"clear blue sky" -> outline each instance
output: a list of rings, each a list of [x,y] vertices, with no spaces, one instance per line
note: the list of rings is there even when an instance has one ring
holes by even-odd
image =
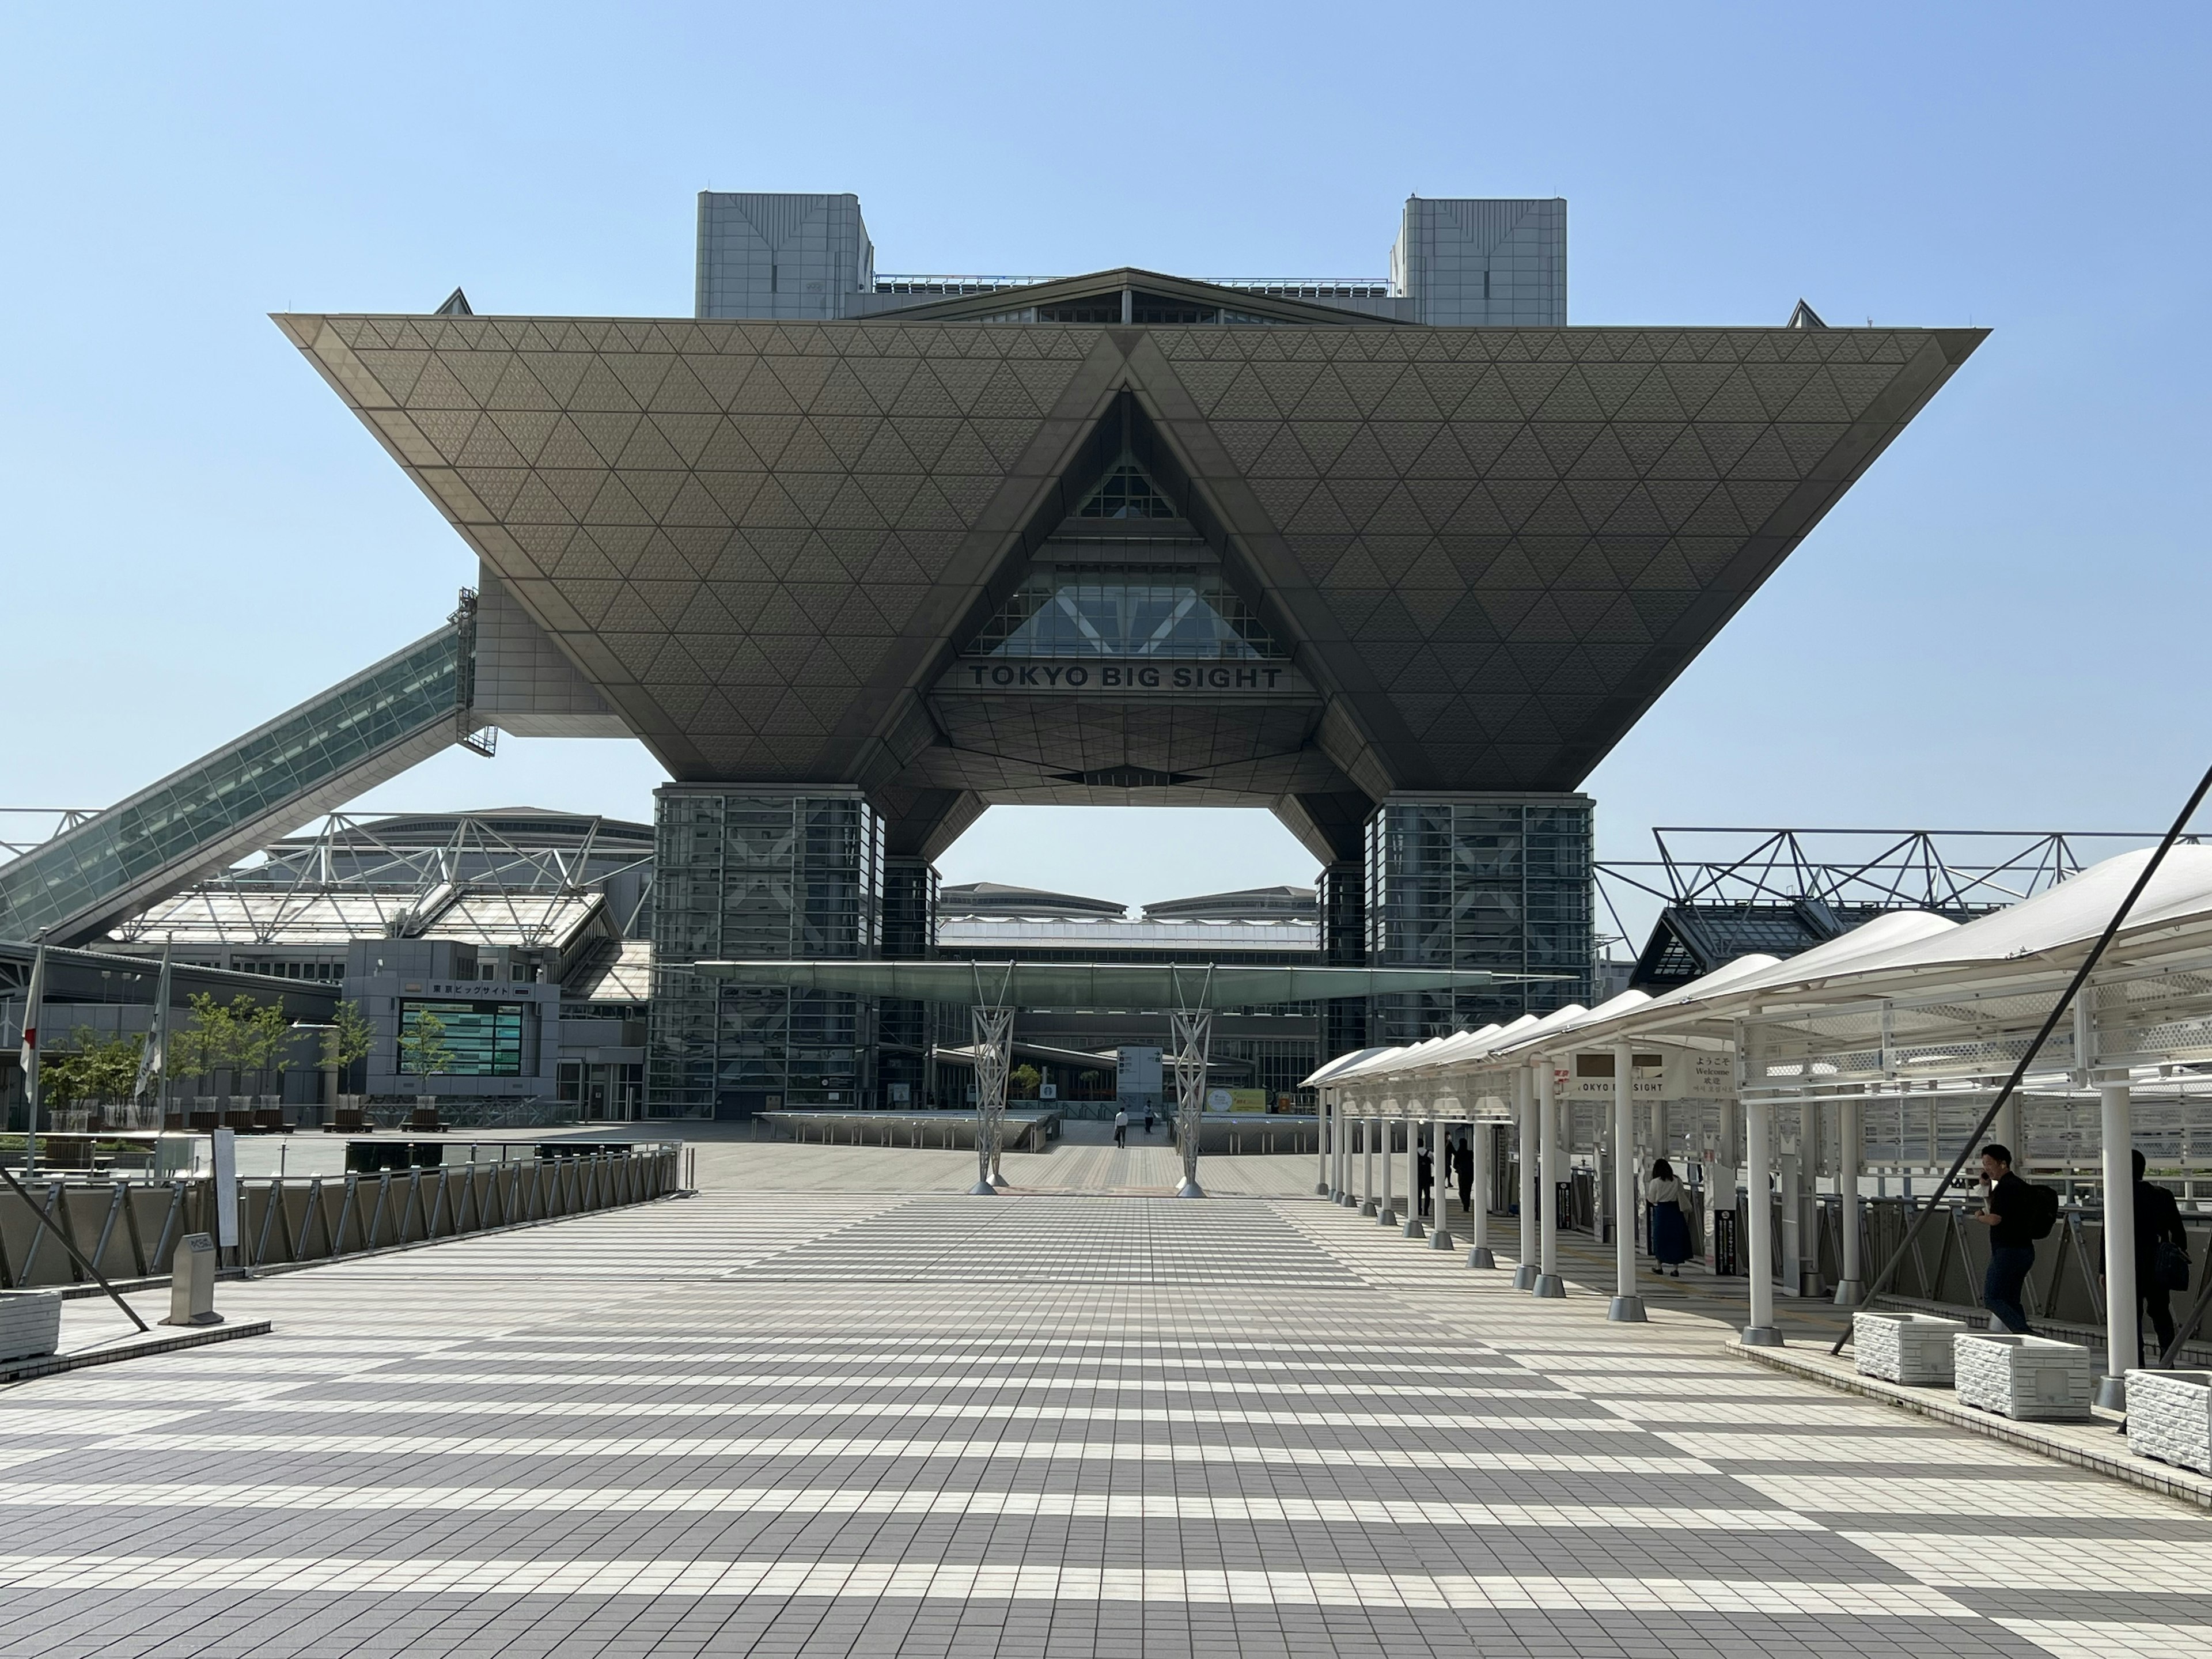
[[[1563,194],[1571,203],[1571,315],[1577,322],[1780,323],[1801,295],[1833,321],[1993,326],[1986,346],[1594,776],[1601,851],[1633,855],[1655,823],[2130,828],[2163,823],[2212,754],[2205,705],[2207,291],[2205,11],[2179,5],[1124,5],[1002,10],[898,6],[13,7],[0,14],[0,139],[7,229],[0,271],[0,591],[9,726],[0,805],[102,805],[429,629],[474,570],[465,547],[265,319],[281,309],[428,310],[460,283],[481,311],[688,315],[697,189],[857,191],[885,269],[1071,272],[1127,263],[1195,274],[1379,274],[1405,195]],[[1265,815],[1000,810],[942,861],[946,877],[1063,885],[1133,900],[1312,876],[1311,860]],[[658,769],[637,745],[507,742],[494,763],[454,752],[377,793],[372,806],[540,804],[647,817]]]

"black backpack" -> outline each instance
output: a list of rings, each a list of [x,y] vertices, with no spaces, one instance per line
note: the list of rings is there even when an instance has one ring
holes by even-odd
[[[2057,1190],[2049,1186],[2023,1182],[2027,1199],[2024,1219],[2032,1239],[2039,1240],[2048,1237],[2057,1226],[2061,1209],[2061,1198]]]

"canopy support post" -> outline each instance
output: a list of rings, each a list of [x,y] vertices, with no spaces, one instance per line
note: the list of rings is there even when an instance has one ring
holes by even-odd
[[[1841,1235],[1841,1278],[1832,1298],[1836,1306],[1849,1308],[1857,1306],[1863,1299],[1860,1186],[1864,1161],[1863,1101],[1852,1097],[1839,1103],[1838,1182]]]
[[[1448,1137],[1443,1136],[1442,1116],[1432,1106],[1428,1124],[1434,1212],[1430,1246],[1433,1250],[1449,1251],[1456,1248],[1448,1224],[1448,1207],[1451,1164]]]
[[[1531,1291],[1539,1298],[1563,1298],[1565,1293],[1563,1278],[1559,1272],[1559,1187],[1565,1170],[1557,1101],[1556,1067],[1549,1056],[1537,1055],[1535,1079],[1540,1162],[1539,1244],[1540,1266]]]
[[[1520,1203],[1519,1257],[1512,1285],[1516,1291],[1534,1290],[1539,1273],[1539,1152],[1533,1071],[1525,1064],[1516,1067],[1514,1077],[1518,1114],[1517,1137],[1519,1154],[1518,1182]]]
[[[1740,1338],[1742,1346],[1783,1346],[1784,1340],[1774,1322],[1774,1283],[1772,1223],[1771,1126],[1771,1105],[1762,1097],[1744,1100],[1745,1148],[1744,1203],[1747,1206],[1742,1232],[1748,1295],[1747,1323]]]
[[[1614,1207],[1616,1292],[1609,1306],[1608,1321],[1622,1322],[1646,1322],[1648,1316],[1643,1299],[1636,1291],[1636,1218],[1638,1208],[1638,1170],[1633,1151],[1632,1048],[1623,1043],[1613,1049],[1614,1085],[1613,1148],[1616,1194]]]
[[[1491,1171],[1489,1167],[1494,1133],[1487,1121],[1470,1122],[1471,1179],[1469,1194],[1471,1242],[1467,1265],[1473,1269],[1494,1270],[1497,1263],[1489,1243]]]

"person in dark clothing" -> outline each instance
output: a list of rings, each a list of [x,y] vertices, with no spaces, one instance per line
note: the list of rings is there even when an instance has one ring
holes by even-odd
[[[1418,1157],[1416,1214],[1425,1216],[1429,1214],[1434,1176],[1434,1158],[1430,1150],[1425,1146]]]
[[[1470,1131],[1468,1135],[1459,1139],[1453,1152],[1453,1173],[1459,1188],[1462,1209],[1471,1216],[1474,1178],[1474,1156],[1472,1147],[1472,1134],[1479,1131]]]
[[[2158,1336],[2158,1358],[2151,1363],[2160,1363],[2173,1339],[2176,1328],[2170,1303],[2170,1287],[2160,1282],[2157,1270],[2161,1245],[2179,1245],[2183,1265],[2186,1264],[2188,1237],[2174,1194],[2168,1188],[2146,1181],[2146,1156],[2139,1150],[2132,1152],[2136,1280],[2139,1308],[2147,1310]]]
[[[1686,1217],[1681,1205],[1684,1191],[1668,1159],[1661,1158],[1654,1161],[1644,1192],[1648,1207],[1647,1234],[1656,1273],[1680,1279],[1680,1265],[1692,1255]]]
[[[1983,1304],[1994,1320],[2015,1334],[2032,1334],[2021,1300],[2022,1289],[2035,1261],[2027,1184],[2013,1171],[2011,1152],[2003,1145],[1993,1143],[1984,1147],[1981,1159],[1985,1185],[1985,1208],[1971,1218],[1991,1228],[1991,1255],[1983,1288]]]

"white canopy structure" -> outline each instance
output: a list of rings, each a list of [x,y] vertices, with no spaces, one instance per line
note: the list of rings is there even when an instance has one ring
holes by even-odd
[[[1778,1227],[1768,1204],[1747,1203],[1740,1229],[1753,1283],[1753,1340],[1771,1327],[1771,1295],[1817,1289],[1816,1194],[1824,1179],[1837,1198],[1840,1300],[1855,1300],[1862,1278],[1861,1179],[1868,1162],[1899,1180],[1948,1167],[2153,854],[2143,849],[2107,860],[2033,898],[1962,925],[1926,912],[1893,912],[1787,961],[1749,955],[1658,998],[1630,992],[1601,1005],[1346,1057],[1310,1079],[1341,1118],[1427,1115],[1514,1123],[1549,1188],[1565,1177],[1574,1152],[1626,1172],[1659,1155],[1684,1158],[1709,1210],[1735,1211],[1737,1180],[1779,1200]],[[2212,1171],[2212,848],[2179,846],[2171,849],[1994,1133],[2031,1176],[2047,1172],[2108,1194],[2101,1230],[2132,1240],[2130,1146],[2168,1172]],[[2090,1258],[2069,1265],[2055,1249],[2036,1288],[2047,1304],[2071,1296],[2106,1325],[2116,1376],[2131,1358],[2131,1257],[2102,1266],[2112,1294],[2099,1297]],[[1954,1261],[1927,1270],[1921,1295],[1971,1298],[1972,1238],[1961,1228]],[[1563,1100],[1565,1146],[1536,1147],[1530,1095]],[[1634,1187],[1622,1179],[1615,1214],[1634,1214]],[[1586,1135],[1575,1117],[1576,1102],[1589,1103]],[[1623,1253],[1623,1295],[1633,1261]],[[1523,1169],[1524,1207],[1534,1189]]]

